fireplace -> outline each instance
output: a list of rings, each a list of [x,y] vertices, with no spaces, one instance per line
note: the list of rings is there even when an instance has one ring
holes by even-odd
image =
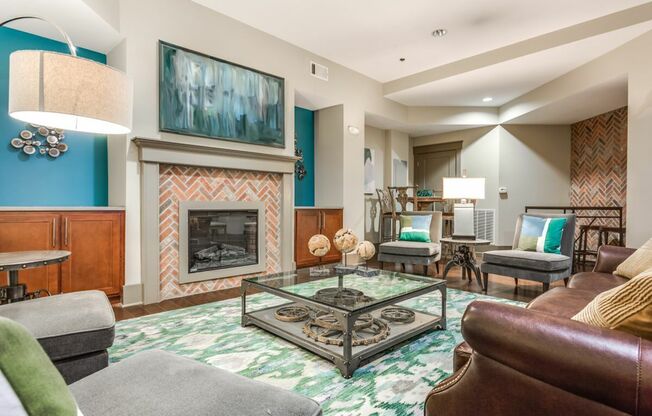
[[[187,283],[265,271],[265,210],[263,202],[191,201],[179,201],[179,283]]]

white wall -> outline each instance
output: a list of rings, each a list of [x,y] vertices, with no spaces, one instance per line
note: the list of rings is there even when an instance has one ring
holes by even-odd
[[[315,206],[320,207],[343,207],[343,149],[343,106],[339,105],[315,111]]]
[[[369,148],[374,150],[374,173],[376,188],[384,188],[384,180],[385,157],[386,147],[385,130],[380,129],[366,125],[365,128],[365,148]],[[371,241],[375,243],[379,243],[379,222],[380,208],[378,204],[377,194],[374,192],[370,195],[365,195],[365,205],[364,236],[365,240]],[[376,214],[372,222],[371,213],[372,206],[376,207]]]
[[[497,126],[478,128],[414,138],[411,147],[462,141],[461,167],[469,177],[486,177],[486,198],[477,202],[478,209],[496,209],[496,244],[506,246],[512,244],[516,216],[523,211],[525,205],[541,204],[550,205],[565,205],[569,204],[570,180],[570,126]],[[508,194],[501,197],[497,189],[502,186],[508,186]]]
[[[499,186],[507,187],[509,193],[500,196],[498,207],[498,239],[499,245],[510,245],[513,240],[517,215],[524,212],[524,205],[568,206],[570,202],[570,163],[571,153],[570,126],[521,125],[523,126],[507,126],[499,127]],[[493,192],[498,193],[494,187]]]
[[[407,133],[394,130],[387,130],[385,133],[386,142],[385,146],[386,150],[385,155],[384,183],[388,186],[394,186],[398,185],[394,181],[394,160],[396,159],[408,162],[408,175],[407,184],[410,185],[409,167],[412,157],[412,153],[410,150],[410,139]]]

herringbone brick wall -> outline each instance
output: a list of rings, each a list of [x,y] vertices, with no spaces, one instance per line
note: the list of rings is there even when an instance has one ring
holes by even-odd
[[[627,106],[574,124],[571,128],[571,205],[578,206],[626,206],[627,174],[627,121],[628,115]],[[597,236],[590,235],[589,247],[595,247],[597,243]],[[616,226],[616,222],[612,222],[608,225]],[[599,225],[600,221],[594,224]]]
[[[278,174],[246,171],[161,164],[159,175],[160,282],[161,300],[235,287],[239,286],[244,275],[180,285],[178,278],[179,258],[179,201],[263,201],[265,205],[266,235],[266,265],[268,273],[281,272],[280,250],[281,204],[282,175]]]

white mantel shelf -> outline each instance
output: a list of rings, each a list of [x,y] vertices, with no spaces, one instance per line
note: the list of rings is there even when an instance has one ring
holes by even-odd
[[[132,141],[139,148],[139,158],[140,162],[162,163],[182,165],[227,168],[245,170],[286,173],[294,173],[294,163],[300,158],[293,156],[244,150],[237,150],[194,144],[182,143],[156,139],[135,137]]]

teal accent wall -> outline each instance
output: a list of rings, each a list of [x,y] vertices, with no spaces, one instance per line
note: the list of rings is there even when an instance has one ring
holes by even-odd
[[[315,194],[314,175],[315,165],[314,160],[315,156],[314,129],[314,112],[300,107],[295,107],[295,133],[297,136],[297,145],[303,152],[304,164],[308,174],[301,181],[295,176],[295,206],[314,206]]]
[[[65,140],[70,149],[56,160],[42,155],[28,156],[10,145],[10,139],[19,136],[19,132],[27,125],[8,116],[8,91],[9,55],[16,50],[45,50],[68,53],[67,46],[63,43],[8,28],[0,28],[0,206],[107,206],[108,200],[107,137],[83,133],[65,132]],[[77,52],[79,56],[106,64],[106,55],[80,48]]]

